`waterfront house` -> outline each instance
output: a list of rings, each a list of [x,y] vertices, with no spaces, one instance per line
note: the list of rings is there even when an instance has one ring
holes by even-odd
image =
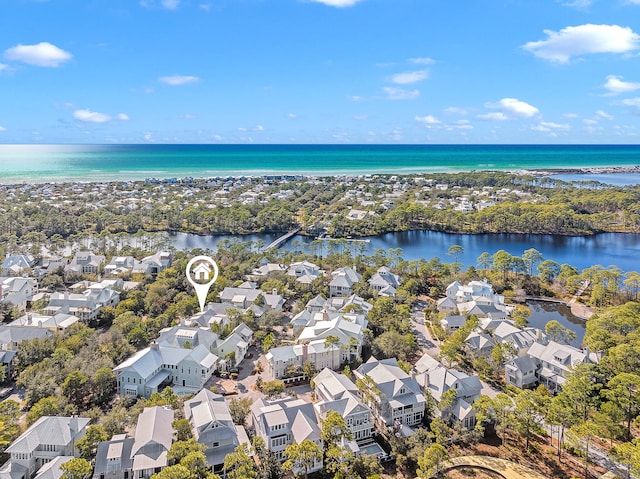
[[[361,275],[359,274],[353,269],[349,267],[344,267],[336,270],[331,273],[332,279],[329,285],[330,289],[330,296],[346,297],[353,294],[352,287],[361,279]]]
[[[373,276],[368,281],[371,288],[375,291],[378,296],[382,296],[395,297],[396,291],[400,284],[401,280],[399,276],[391,272],[389,268],[385,266],[381,266]]]

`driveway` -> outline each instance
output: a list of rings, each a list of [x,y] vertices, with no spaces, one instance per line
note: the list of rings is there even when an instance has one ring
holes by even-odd
[[[423,301],[418,301],[414,304],[411,316],[411,321],[413,332],[416,337],[418,345],[420,346],[424,353],[428,353],[431,357],[436,358],[440,355],[439,341],[435,340],[431,335],[425,324],[425,316],[423,310],[427,305],[427,303]]]

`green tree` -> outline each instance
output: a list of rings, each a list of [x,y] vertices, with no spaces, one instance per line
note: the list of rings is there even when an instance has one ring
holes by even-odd
[[[8,399],[0,402],[0,452],[1,454],[11,442],[19,436],[20,432],[20,419],[21,415],[20,404],[16,401]]]
[[[339,444],[341,440],[352,440],[353,436],[343,417],[338,412],[333,410],[329,410],[321,423],[321,438],[325,453],[331,445]]]
[[[177,441],[186,441],[192,438],[193,436],[190,423],[187,419],[181,418],[183,419],[175,419],[172,423],[172,428],[176,431]]]
[[[560,266],[557,262],[550,260],[544,260],[539,264],[537,268],[540,279],[541,279],[547,283],[549,283],[558,276],[560,270]]]
[[[57,416],[62,414],[67,404],[66,398],[58,396],[48,396],[50,397],[45,397],[37,401],[31,408],[27,414],[26,419],[28,425],[31,425],[37,421],[41,416]]]
[[[258,479],[258,474],[254,467],[254,462],[250,456],[246,445],[243,444],[236,447],[235,451],[231,454],[227,454],[224,460],[224,469],[227,479]]]
[[[453,267],[455,272],[459,271],[460,267],[459,258],[464,252],[464,248],[462,246],[458,245],[452,245],[448,248],[447,255],[449,256],[453,256],[454,258],[454,265]]]
[[[63,473],[60,479],[84,479],[88,478],[92,471],[92,467],[90,463],[86,460],[82,458],[76,458],[64,463],[60,465],[60,469]]]
[[[300,443],[293,443],[287,446],[284,452],[286,459],[282,466],[284,470],[290,472],[296,477],[304,476],[306,479],[310,470],[322,459],[322,452],[319,446],[311,440],[306,439]]]
[[[251,406],[253,402],[250,398],[235,398],[230,401],[229,406],[231,417],[234,423],[235,424],[244,426],[249,415],[251,410]]]
[[[98,425],[91,425],[87,430],[85,436],[77,441],[76,442],[76,447],[80,453],[80,456],[87,461],[91,461],[96,456],[97,452],[98,443],[109,439],[102,426]]]
[[[418,460],[419,468],[417,472],[420,478],[429,479],[435,477],[439,474],[443,462],[450,458],[444,446],[438,443],[434,443],[426,449],[423,456]]]
[[[273,348],[275,344],[275,336],[273,332],[269,332],[264,338],[263,340],[262,347],[263,352],[266,352]]]
[[[584,450],[584,478],[588,479],[589,446],[595,436],[596,437],[599,433],[600,429],[596,423],[589,419],[589,420],[581,422],[571,428],[571,433],[577,438],[577,445],[579,448]]]
[[[522,259],[524,261],[525,267],[529,276],[533,276],[533,272],[536,267],[540,264],[543,258],[542,254],[534,248],[529,249],[525,250]]]
[[[170,464],[176,464],[180,463],[182,459],[191,453],[196,452],[204,452],[207,447],[197,441],[193,437],[187,440],[177,441],[172,444],[166,458]]]
[[[576,333],[572,330],[565,327],[557,320],[551,320],[546,323],[545,328],[545,334],[552,340],[558,342],[567,344],[576,338]]]
[[[87,392],[87,388],[86,388],[89,378],[79,370],[74,370],[67,375],[61,386],[63,394],[67,397],[70,402],[80,408],[84,405]]]
[[[90,389],[92,396],[91,400],[93,404],[100,407],[104,407],[109,401],[112,395],[115,391],[116,380],[115,375],[110,367],[104,367],[97,370],[91,379]]]
[[[169,466],[156,473],[151,476],[151,479],[196,479],[194,473],[184,466],[180,464]]]
[[[525,450],[528,450],[531,437],[535,434],[543,432],[541,425],[543,418],[543,413],[546,409],[546,401],[544,397],[537,392],[532,390],[522,390],[515,398],[515,406],[513,412],[513,421],[516,432],[525,439]]]
[[[551,399],[551,402],[547,412],[546,422],[551,425],[558,426],[558,435],[557,446],[558,459],[561,460],[561,454],[564,441],[564,436],[565,430],[576,424],[579,420],[575,410],[572,405],[571,400],[564,391],[562,392]]]
[[[272,399],[281,395],[285,390],[285,385],[283,381],[279,380],[274,380],[270,381],[266,381],[262,383],[261,391],[266,395],[268,399]]]
[[[478,255],[477,262],[477,266],[484,270],[485,272],[491,268],[493,264],[493,260],[491,255],[487,252],[482,252],[479,257]]]
[[[633,373],[620,373],[611,379],[607,385],[606,389],[602,390],[602,395],[617,405],[623,411],[626,424],[626,437],[627,441],[631,441],[631,424],[634,418],[638,415],[640,407],[640,376]]]

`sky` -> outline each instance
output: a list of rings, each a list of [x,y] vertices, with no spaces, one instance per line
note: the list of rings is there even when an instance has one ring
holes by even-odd
[[[640,143],[640,0],[0,0],[0,143],[382,143],[455,143]]]

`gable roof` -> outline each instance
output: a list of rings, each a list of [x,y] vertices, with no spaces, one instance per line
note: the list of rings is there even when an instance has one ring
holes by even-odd
[[[168,408],[159,406],[145,408],[139,416],[136,428],[134,442],[131,453],[135,455],[145,446],[152,443],[159,445],[167,452],[171,446],[173,438],[173,428],[171,424],[174,419],[174,411]]]
[[[45,444],[49,445],[66,446],[71,443],[88,424],[90,420],[89,418],[73,417],[64,417],[44,416],[39,419],[22,434],[7,448],[5,452],[10,453],[31,453],[39,446]],[[71,431],[74,426],[75,430]]]

